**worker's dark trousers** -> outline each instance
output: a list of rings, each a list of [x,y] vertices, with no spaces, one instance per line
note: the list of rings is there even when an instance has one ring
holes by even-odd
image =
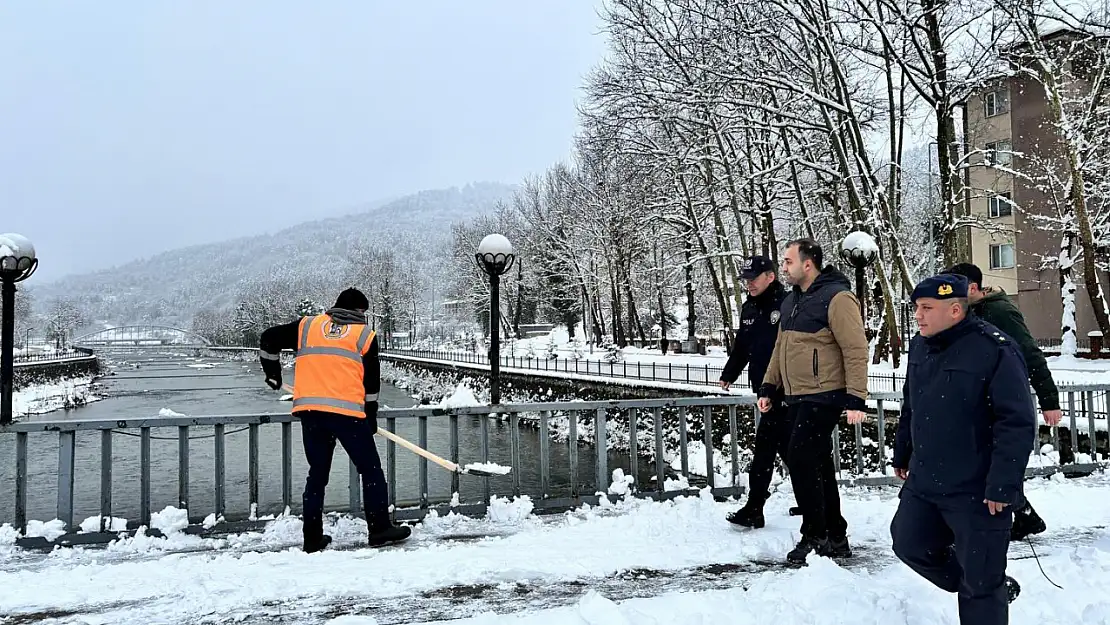
[[[298,413],[302,426],[303,447],[309,467],[303,498],[303,504],[306,535],[315,534],[318,526],[321,532],[325,492],[329,479],[336,440],[341,444],[361,475],[363,503],[367,522],[371,530],[389,524],[387,485],[376,446],[371,421],[322,411],[306,411]]]
[[[774,472],[776,455],[785,462],[788,456],[788,448],[793,425],[785,405],[779,402],[768,413],[762,414],[756,433],[753,456],[749,469],[749,500],[753,499],[763,501],[769,496],[769,489]]]
[[[966,500],[931,500],[914,493],[910,488],[902,487],[898,509],[890,527],[894,553],[906,564],[924,578],[945,591],[958,593],[960,625],[1005,625],[1008,621],[1008,598],[1005,583],[1006,561],[1012,515],[1008,508],[996,515],[990,515],[984,503]]]

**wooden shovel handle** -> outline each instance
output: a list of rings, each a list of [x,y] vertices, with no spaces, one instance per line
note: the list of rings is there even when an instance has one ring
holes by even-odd
[[[441,466],[449,471],[462,473],[458,465],[435,454],[418,446],[403,438],[389,431],[379,427],[378,434],[425,458]]]
[[[397,444],[441,466],[449,471],[462,473],[458,465],[435,454],[385,429],[378,427],[377,433]],[[294,393],[294,388],[288,384],[283,384],[282,388],[290,393]]]

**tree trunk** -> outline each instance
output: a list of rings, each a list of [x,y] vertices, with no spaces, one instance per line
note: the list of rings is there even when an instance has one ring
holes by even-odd
[[[621,299],[618,291],[618,287],[615,279],[611,278],[610,284],[611,290],[611,303],[612,301],[611,313],[614,342],[620,347],[623,348],[627,346],[622,319],[621,320],[622,310]]]
[[[662,256],[658,247],[658,241],[655,241],[654,252],[656,264],[658,271],[656,278],[661,337],[660,347],[662,354],[666,355],[667,349],[668,328],[667,321],[667,314],[664,295],[665,277],[663,271],[663,265]]]
[[[687,304],[687,338],[691,340],[695,339],[696,307],[693,270],[692,247],[688,238],[684,243],[684,255],[685,261],[684,265],[685,285]]]
[[[942,243],[945,266],[950,266],[961,261],[961,250],[960,231],[956,226],[962,204],[961,199],[964,192],[959,174],[960,153],[956,150],[957,138],[948,76],[946,43],[941,30],[940,17],[948,0],[921,0],[924,17],[923,24],[933,65],[933,90],[936,95],[934,110],[937,126],[937,153],[943,225]]]
[[[1073,280],[1072,271],[1074,263],[1073,252],[1074,248],[1072,235],[1068,234],[1063,237],[1062,241],[1058,267],[1062,301],[1061,340],[1060,356],[1070,356],[1074,357],[1077,352],[1077,342],[1075,312],[1075,300],[1076,286]]]
[[[522,314],[524,294],[523,277],[522,263],[518,258],[517,263],[518,270],[517,285],[517,290],[514,314],[513,317],[513,336],[520,339],[520,326]]]
[[[783,123],[784,119],[779,113],[775,119],[780,125],[780,139],[784,150],[784,154],[789,163],[791,183],[803,223],[806,236],[811,239],[816,240],[816,236],[808,212],[807,204],[799,177],[797,165],[793,159],[792,148],[789,131]],[[777,110],[780,105],[775,89],[769,89],[769,95],[773,105]],[[777,246],[772,249],[772,260],[778,267]]]
[[[641,347],[647,347],[647,339],[636,307],[631,285],[631,260],[629,259],[622,271],[622,282],[624,287],[627,304],[629,323],[630,321],[629,332],[630,336],[634,329],[635,330],[641,342]]]
[[[1096,321],[1103,336],[1110,336],[1110,308],[1098,277],[1095,260],[1098,252],[1090,222],[1083,185],[1083,174],[1078,164],[1078,158],[1073,142],[1067,141],[1068,163],[1071,170],[1070,198],[1078,223],[1080,243],[1083,253],[1083,276],[1085,285]]]

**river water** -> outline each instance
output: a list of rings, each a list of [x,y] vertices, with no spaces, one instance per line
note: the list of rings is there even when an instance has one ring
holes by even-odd
[[[195,357],[186,353],[150,352],[103,356],[108,373],[98,380],[94,393],[105,398],[73,410],[31,416],[28,420],[127,419],[158,416],[163,409],[190,416],[288,412],[290,404],[279,399],[284,393],[270,390],[264,383],[258,363]],[[56,516],[58,434],[34,432],[28,439],[28,519],[49,520]],[[113,434],[112,515],[133,520],[140,518],[140,440],[135,432]],[[151,428],[151,509],[156,512],[167,506],[178,506],[178,428]],[[100,432],[77,432],[74,508],[75,523],[100,512]],[[200,519],[214,510],[214,441],[211,428],[191,428],[189,516]],[[248,431],[236,426],[226,426],[225,511],[232,515],[248,511]],[[260,426],[260,470],[258,515],[281,512],[281,425]],[[522,493],[540,495],[540,439],[537,429],[523,426],[520,437],[520,462],[512,469],[520,476]],[[15,436],[0,437],[0,523],[14,520]],[[395,487],[398,501],[411,501],[420,497],[416,455],[397,447]],[[569,444],[550,441],[549,493],[555,497],[570,494]],[[326,500],[328,508],[344,508],[348,500],[348,459],[341,445],[337,445]],[[460,418],[460,464],[481,461],[480,416]],[[489,424],[490,462],[511,465],[509,423],[494,419]],[[299,424],[293,424],[293,511],[298,512],[307,468],[302,449]],[[444,417],[428,419],[428,449],[449,458],[449,420]],[[594,448],[578,446],[580,492],[587,494],[596,491]],[[451,498],[451,474],[432,463],[428,464],[429,498],[434,502]],[[463,475],[460,479],[461,502],[480,502],[484,495],[484,479]],[[383,384],[381,402],[393,408],[411,407],[415,402],[400,388]],[[416,420],[398,419],[396,433],[414,442],[418,441]],[[512,477],[490,478],[492,493],[512,494]],[[627,454],[610,453],[609,468],[630,467]],[[649,462],[640,462],[641,484],[647,484],[655,470]],[[377,446],[385,468],[387,444],[377,436]]]

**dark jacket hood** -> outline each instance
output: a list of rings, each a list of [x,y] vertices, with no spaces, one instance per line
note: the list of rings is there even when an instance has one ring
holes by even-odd
[[[810,294],[814,293],[822,289],[831,287],[851,290],[851,283],[845,275],[833,266],[829,265],[824,269],[814,281],[805,293]],[[801,292],[801,288],[796,285],[792,289],[797,292]]]

